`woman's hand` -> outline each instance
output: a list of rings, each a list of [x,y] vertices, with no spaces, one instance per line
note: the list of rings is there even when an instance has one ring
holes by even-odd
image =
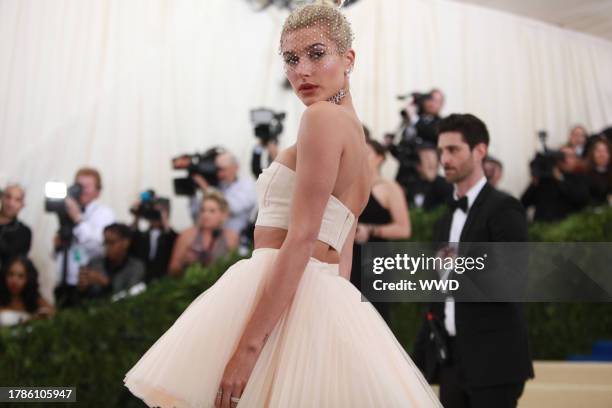
[[[249,350],[239,347],[227,364],[221,382],[215,401],[215,408],[235,408],[238,404],[238,400],[241,396],[246,385],[260,353],[261,349],[257,350],[253,349]]]

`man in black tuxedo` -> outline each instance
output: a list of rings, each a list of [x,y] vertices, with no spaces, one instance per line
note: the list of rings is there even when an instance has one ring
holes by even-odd
[[[413,358],[430,382],[440,384],[440,400],[446,408],[464,407],[477,408],[491,408],[516,407],[527,379],[533,377],[533,369],[529,350],[527,324],[521,303],[479,303],[457,302],[447,297],[445,303],[430,303],[428,318],[417,337]],[[493,188],[486,180],[482,166],[483,161],[487,154],[489,136],[485,124],[473,115],[454,114],[440,121],[438,147],[447,181],[454,184],[454,200],[446,214],[435,224],[434,239],[438,242],[520,242],[527,240],[527,223],[524,209],[518,200]],[[442,361],[436,357],[440,347],[435,343],[435,331],[448,349],[449,359]]]
[[[145,232],[138,229],[140,217],[137,212],[134,212],[134,220],[132,225],[133,239],[130,253],[144,263],[146,267],[145,281],[147,284],[154,280],[161,278],[168,275],[168,269],[174,245],[178,235],[170,225],[169,219],[170,205],[169,201],[161,201],[155,205],[156,212],[153,218],[147,219],[149,227]],[[134,207],[135,209],[141,204],[137,203]]]

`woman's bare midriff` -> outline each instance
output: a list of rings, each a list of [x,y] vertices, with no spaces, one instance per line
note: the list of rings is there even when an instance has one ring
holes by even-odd
[[[257,226],[254,232],[254,248],[280,248],[282,245],[287,234],[287,230],[275,227]],[[312,257],[327,263],[340,263],[340,258],[338,252],[327,244],[321,241],[316,241],[312,255]]]

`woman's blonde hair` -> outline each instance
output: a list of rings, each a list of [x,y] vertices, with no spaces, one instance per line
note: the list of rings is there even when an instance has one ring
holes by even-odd
[[[300,29],[312,27],[319,27],[325,30],[329,38],[336,44],[339,55],[351,48],[354,36],[349,22],[339,9],[343,2],[340,0],[316,0],[313,4],[309,4],[298,8],[291,13],[286,19],[282,30],[279,51],[282,46],[283,39],[286,34]]]
[[[208,190],[203,196],[201,204],[200,211],[202,210],[204,202],[207,200],[211,200],[216,202],[219,206],[220,210],[225,213],[229,212],[229,205],[222,192],[215,190]]]

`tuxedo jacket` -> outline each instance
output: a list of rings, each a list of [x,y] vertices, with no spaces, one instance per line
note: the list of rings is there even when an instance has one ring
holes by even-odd
[[[145,282],[149,283],[151,281],[166,276],[174,245],[178,235],[174,230],[170,230],[159,235],[157,243],[157,249],[153,259],[149,259],[151,231],[133,231],[134,236],[130,250],[131,254],[144,262],[146,266]]]
[[[484,387],[523,382],[527,379],[533,377],[533,368],[530,354],[527,324],[522,304],[493,302],[485,303],[455,302],[455,319],[456,335],[454,339],[456,353],[452,357],[457,367],[459,380],[462,385],[469,388]],[[518,200],[507,194],[497,190],[487,183],[482,189],[469,210],[467,218],[460,236],[460,242],[520,242],[527,241],[527,222],[524,209]],[[439,366],[435,356],[435,343],[431,340],[429,325],[425,321],[417,337],[413,355],[414,361],[431,383],[437,383]],[[436,223],[434,229],[434,240],[438,242],[448,242],[453,214],[449,209]],[[444,328],[444,303],[431,303],[428,308],[440,324],[444,335],[447,335]]]

